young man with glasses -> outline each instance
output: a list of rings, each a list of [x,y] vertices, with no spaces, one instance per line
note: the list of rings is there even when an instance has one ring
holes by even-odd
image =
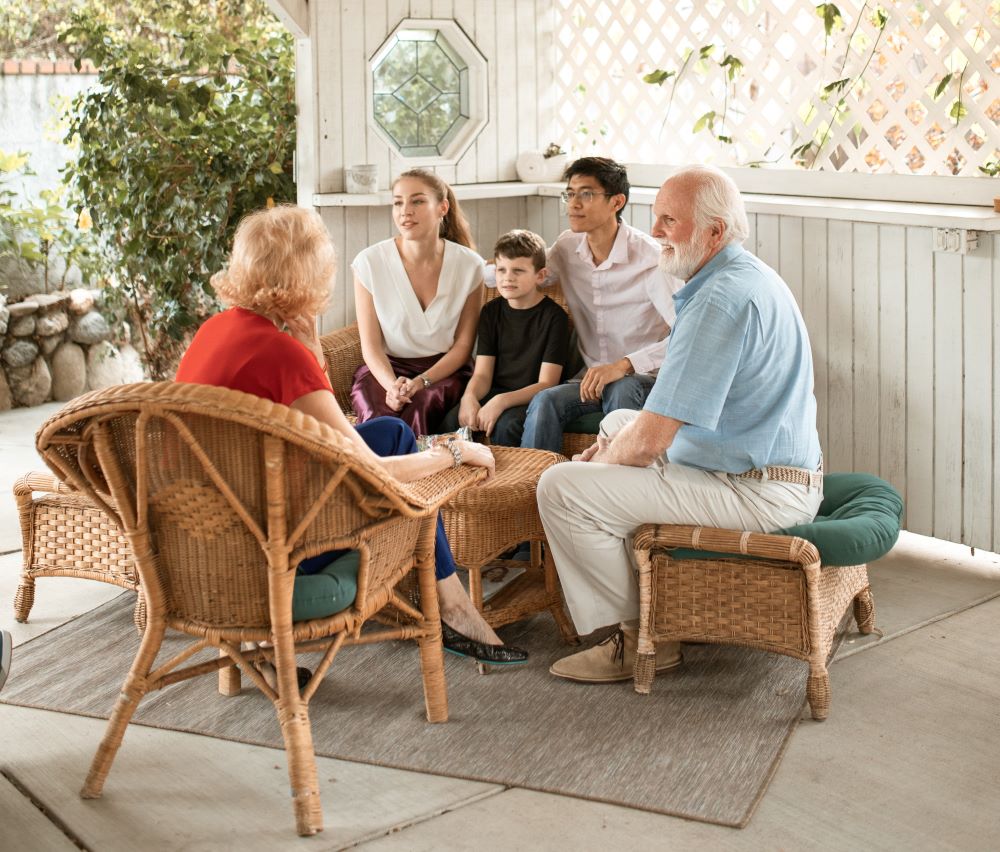
[[[551,280],[559,279],[572,315],[585,368],[569,382],[538,392],[529,404],[521,446],[561,451],[564,426],[582,415],[623,409],[641,410],[665,354],[668,333],[674,316],[672,295],[683,283],[666,275],[658,267],[660,246],[649,236],[623,221],[621,212],[628,200],[630,187],[625,168],[615,161],[600,157],[584,157],[570,164],[564,174],[568,186],[561,195],[570,226],[548,251],[547,262]]]

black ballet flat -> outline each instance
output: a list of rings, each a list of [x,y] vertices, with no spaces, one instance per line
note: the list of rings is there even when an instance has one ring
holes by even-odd
[[[521,649],[506,645],[494,645],[478,642],[458,632],[442,621],[442,638],[445,651],[456,655],[473,659],[478,663],[493,665],[518,665],[528,662],[528,652]]]

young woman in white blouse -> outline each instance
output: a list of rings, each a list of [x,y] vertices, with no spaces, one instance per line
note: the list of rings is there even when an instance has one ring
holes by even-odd
[[[418,169],[403,172],[393,184],[393,220],[399,235],[363,250],[353,261],[355,300],[364,363],[355,372],[350,398],[360,423],[381,415],[394,415],[407,422],[417,434],[433,434],[444,414],[459,401],[471,374],[471,357],[481,303],[484,262],[474,250],[470,230],[450,187],[433,173]]]

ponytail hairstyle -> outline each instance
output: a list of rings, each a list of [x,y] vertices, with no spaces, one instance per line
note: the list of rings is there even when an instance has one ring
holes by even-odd
[[[452,189],[446,182],[433,172],[419,168],[413,168],[398,175],[393,183],[393,188],[399,180],[405,178],[417,179],[426,185],[432,192],[439,202],[447,201],[449,208],[441,223],[440,232],[441,237],[471,249],[475,251],[475,245],[473,240],[470,226],[460,207]]]

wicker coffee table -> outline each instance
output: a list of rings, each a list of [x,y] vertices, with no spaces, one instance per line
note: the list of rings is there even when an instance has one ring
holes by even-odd
[[[470,597],[489,624],[498,627],[546,610],[550,611],[566,642],[576,642],[576,633],[564,609],[557,573],[551,555],[542,546],[545,536],[537,508],[536,487],[541,474],[551,466],[565,460],[560,454],[539,450],[497,446],[492,448],[496,461],[496,475],[490,479],[459,494],[442,508],[441,516],[457,564],[469,572]],[[483,572],[488,566],[526,568],[525,572],[488,598],[484,599]],[[527,562],[499,559],[500,554],[525,541],[531,542],[531,559]]]

